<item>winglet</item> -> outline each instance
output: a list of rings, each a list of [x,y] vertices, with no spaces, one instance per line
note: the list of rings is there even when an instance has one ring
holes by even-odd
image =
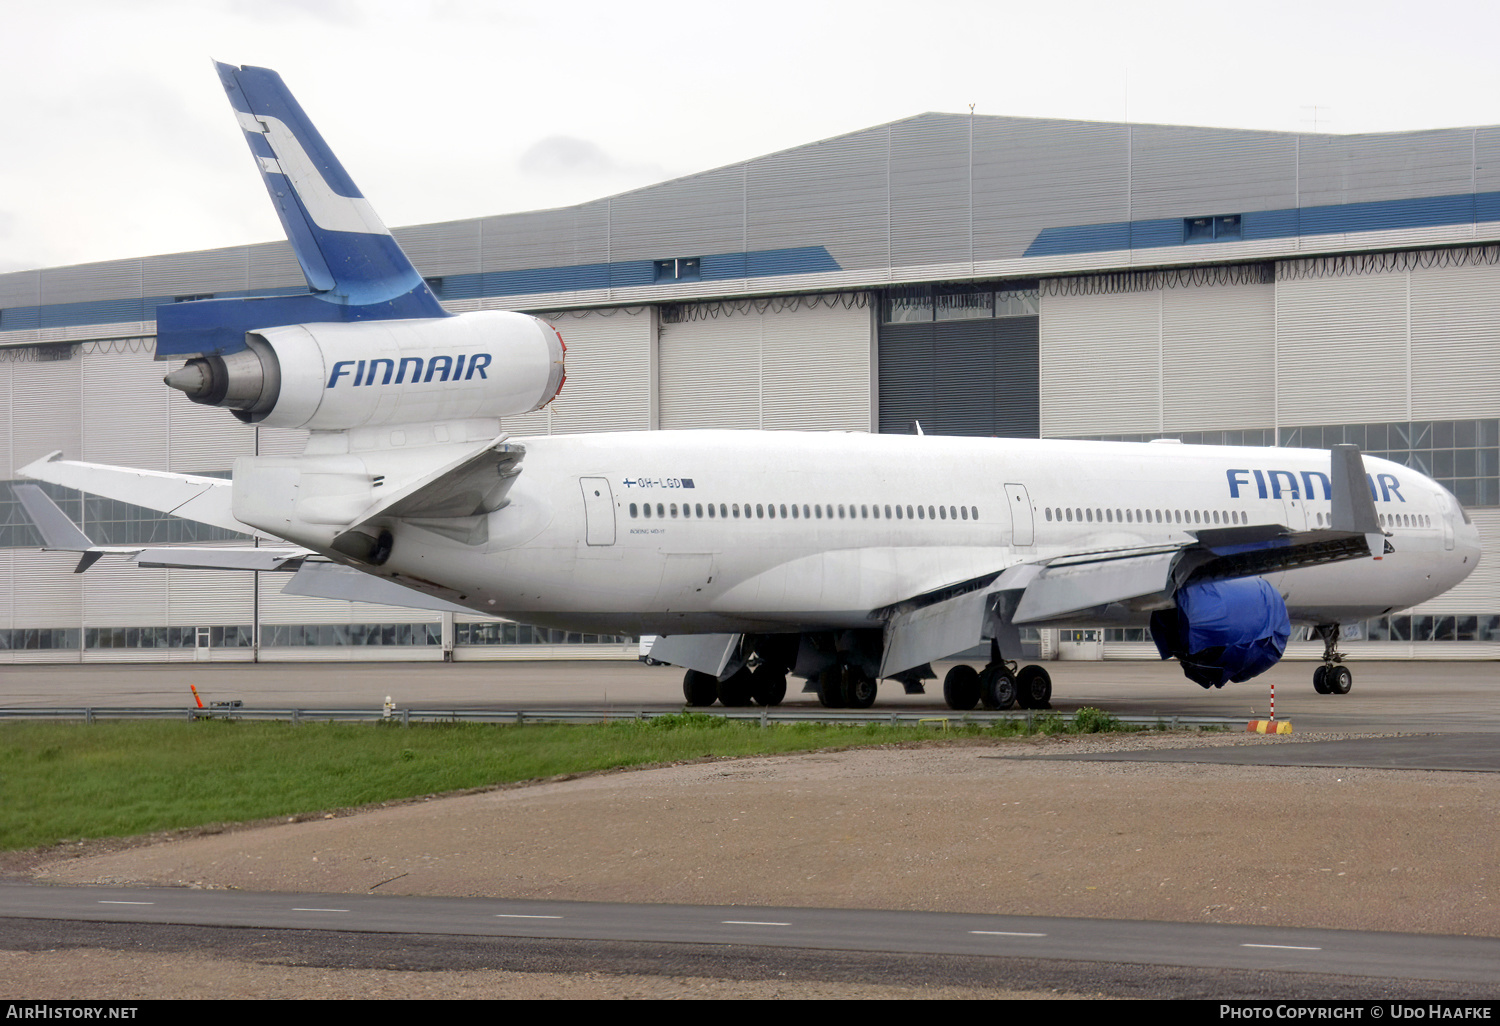
[[[13,487],[17,497],[42,536],[44,549],[81,552],[82,556],[74,572],[82,573],[95,563],[104,553],[74,523],[39,486],[32,484],[18,484]]]
[[[1385,549],[1384,533],[1381,527],[1359,448],[1352,444],[1338,444],[1331,448],[1331,510],[1330,525],[1333,530],[1365,534],[1372,556],[1378,559],[1383,556]]]

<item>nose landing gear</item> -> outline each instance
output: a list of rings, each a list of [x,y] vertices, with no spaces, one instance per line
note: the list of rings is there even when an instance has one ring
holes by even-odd
[[[1328,625],[1317,625],[1314,629],[1325,645],[1322,664],[1313,672],[1313,687],[1318,694],[1348,694],[1352,687],[1352,673],[1343,663],[1343,654],[1339,652],[1337,646],[1340,628],[1336,623]]]

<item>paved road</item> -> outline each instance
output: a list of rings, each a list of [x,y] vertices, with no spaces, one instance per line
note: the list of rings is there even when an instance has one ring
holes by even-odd
[[[1171,762],[1230,765],[1288,766],[1480,772],[1500,772],[1500,733],[1445,733],[1389,737],[1376,737],[1291,744],[1273,744],[1237,747],[1179,749],[1032,757],[1045,760],[1135,762]]]
[[[491,662],[487,663],[261,664],[217,664],[6,666],[0,678],[0,706],[43,707],[120,706],[155,707],[192,704],[191,684],[208,700],[237,699],[262,708],[379,708],[389,695],[401,706],[416,708],[548,708],[592,706],[669,709],[681,707],[681,670],[624,662]],[[1122,715],[1267,717],[1271,682],[1276,685],[1276,712],[1303,731],[1363,732],[1419,731],[1500,733],[1500,666],[1493,662],[1390,662],[1353,662],[1354,690],[1347,696],[1318,696],[1309,683],[1314,662],[1284,662],[1253,682],[1207,691],[1184,679],[1174,665],[1155,662],[1048,663],[1054,682],[1054,708],[1066,713],[1087,705]],[[940,683],[933,682],[928,696],[906,696],[895,684],[883,684],[877,707],[943,709]],[[816,697],[793,691],[786,700],[789,708],[817,708]]]
[[[834,909],[683,906],[323,894],[260,893],[156,888],[87,888],[0,884],[0,905],[7,918],[465,937],[517,937],[621,942],[726,945],[926,955],[969,956],[1332,975],[1447,984],[1500,982],[1500,939],[1221,925]]]

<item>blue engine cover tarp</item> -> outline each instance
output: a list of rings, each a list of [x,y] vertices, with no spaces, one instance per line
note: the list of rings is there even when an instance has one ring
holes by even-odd
[[[1177,657],[1187,677],[1205,687],[1221,687],[1226,681],[1243,682],[1267,670],[1282,658],[1291,629],[1283,597],[1261,577],[1193,583],[1176,592],[1176,609],[1153,612],[1149,628],[1162,659]]]

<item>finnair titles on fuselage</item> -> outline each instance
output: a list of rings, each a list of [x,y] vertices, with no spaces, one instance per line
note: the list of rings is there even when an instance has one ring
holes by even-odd
[[[985,667],[955,666],[942,685],[951,707],[1047,706],[1052,686],[1044,667],[1018,665],[1021,626],[1148,625],[1160,651],[1204,687],[1250,678],[1280,659],[1293,619],[1316,626],[1326,646],[1313,683],[1321,693],[1347,693],[1352,679],[1337,650],[1339,625],[1407,607],[1450,589],[1478,563],[1477,533],[1452,495],[1422,474],[1339,446],[1327,451],[825,433],[698,431],[508,438],[499,423],[555,401],[564,385],[565,343],[553,325],[521,313],[444,311],[274,71],[218,65],[219,74],[310,287],[306,295],[193,301],[158,308],[157,359],[187,361],[164,379],[194,402],[221,407],[247,423],[309,430],[303,454],[237,458],[231,481],[42,459],[22,474],[290,544],[246,550],[105,549],[91,545],[38,490],[22,496],[51,546],[83,550],[80,571],[104,554],[124,551],[146,565],[293,571],[288,592],[479,612],[585,632],[660,634],[651,656],[683,667],[689,704],[778,704],[797,676],[828,706],[869,706],[882,679],[921,691],[933,661],[988,642]]]

